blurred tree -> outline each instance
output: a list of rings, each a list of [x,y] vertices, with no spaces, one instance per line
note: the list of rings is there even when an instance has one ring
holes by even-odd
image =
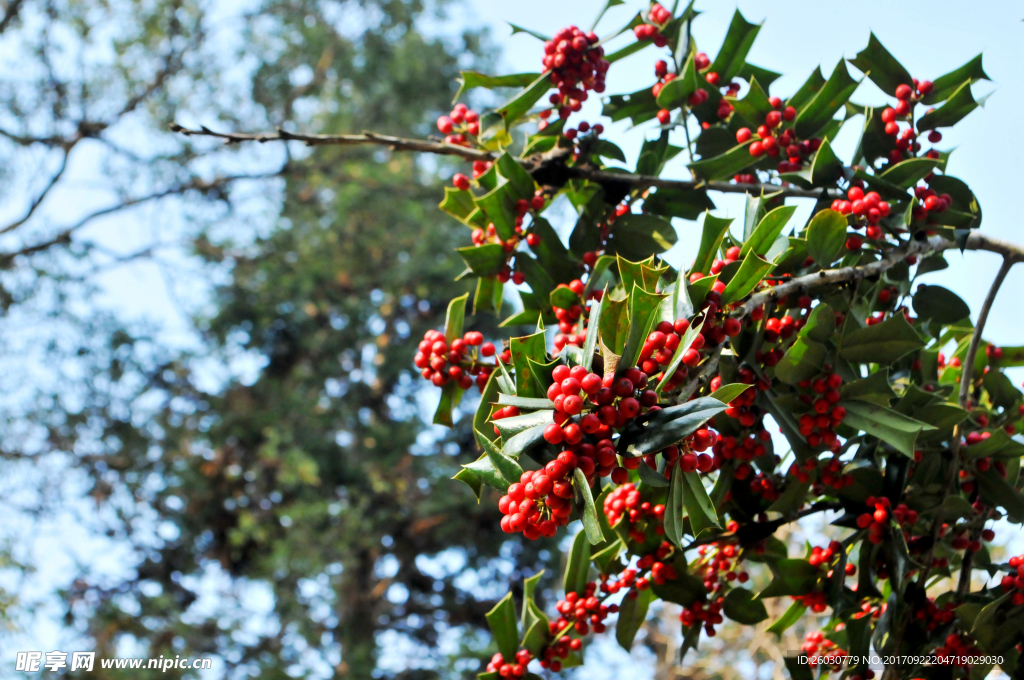
[[[461,268],[448,253],[466,238],[461,226],[437,216],[435,166],[373,150],[331,149],[308,155],[298,146],[276,159],[244,157],[180,138],[166,151],[159,131],[178,115],[339,130],[374,129],[401,134],[427,134],[432,116],[449,107],[460,59],[488,59],[482,35],[432,36],[419,28],[446,8],[414,1],[336,2],[269,0],[247,14],[238,53],[211,29],[210,8],[185,2],[116,5],[20,3],[12,1],[2,26],[40,69],[9,87],[0,108],[9,157],[39,152],[53,168],[29,205],[9,226],[21,258],[68,246],[80,257],[72,237],[92,212],[68,228],[37,219],[49,193],[59,190],[71,154],[83,140],[95,141],[120,200],[96,212],[107,214],[179,193],[229,201],[235,179],[275,177],[262,191],[280,188],[280,212],[259,237],[225,236],[216,211],[202,215],[194,250],[217,280],[212,311],[198,321],[206,350],[179,357],[152,337],[117,329],[101,345],[94,326],[84,327],[79,359],[92,373],[71,408],[47,401],[52,411],[37,414],[51,451],[90,451],[72,459],[94,482],[90,491],[107,534],[129,545],[137,561],[114,583],[86,569],[65,592],[68,623],[93,640],[101,657],[134,647],[139,655],[219,656],[231,676],[455,677],[478,669],[453,666],[447,657],[486,652],[485,614],[511,578],[511,559],[541,569],[546,545],[509,542],[467,491],[452,492],[446,481],[473,455],[466,423],[453,434],[426,429],[422,417],[431,415],[409,366],[423,331],[443,324],[445,301],[468,286],[452,280]],[[99,52],[115,31],[116,58],[101,70],[76,70]],[[144,133],[132,138],[130,151],[109,131],[118,125]],[[255,615],[248,608],[252,593],[270,593],[271,605]],[[66,44],[53,40],[59,29],[74,37]]]

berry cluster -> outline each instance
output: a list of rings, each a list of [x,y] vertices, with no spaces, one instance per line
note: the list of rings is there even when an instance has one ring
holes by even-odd
[[[704,587],[710,592],[720,593],[723,589],[723,581],[729,583],[736,581],[743,584],[749,580],[749,574],[743,570],[737,571],[740,556],[740,552],[737,546],[731,543],[717,544],[702,545],[698,549],[699,558],[694,566],[695,571],[703,577]],[[703,573],[699,572],[703,566]]]
[[[722,623],[724,619],[721,613],[725,596],[716,598],[709,605],[699,599],[689,606],[684,608],[678,618],[685,628],[699,627],[703,625],[705,634],[709,637],[713,637],[717,634],[714,626]]]
[[[437,120],[437,128],[446,135],[445,143],[463,146],[471,146],[468,137],[476,137],[480,131],[478,113],[468,108],[465,104],[459,103],[453,109],[448,116],[440,116]]]
[[[809,407],[811,411],[800,416],[799,423],[799,430],[812,448],[823,446],[837,453],[842,446],[834,430],[844,419],[846,415],[845,408],[836,405],[841,399],[840,388],[844,380],[838,373],[826,373],[817,378],[799,382],[798,387],[805,391],[799,395],[800,402]]]
[[[868,530],[868,539],[874,544],[880,544],[883,540],[889,521],[891,505],[890,498],[869,496],[865,501],[866,506],[875,510],[860,514],[856,521],[859,528]],[[916,511],[913,518],[916,522]]]
[[[519,678],[524,677],[527,673],[527,667],[532,658],[531,653],[527,650],[519,650],[516,654],[515,658],[506,663],[501,653],[496,653],[491,659],[486,668],[486,672],[491,673],[496,672],[503,678]]]
[[[914,104],[922,97],[932,92],[934,86],[930,80],[920,81],[913,79],[914,85],[901,84],[895,89],[895,94],[898,101],[895,107],[886,107],[881,114],[881,119],[885,126],[885,133],[896,138],[896,148],[890,152],[889,161],[893,164],[897,163],[904,159],[908,153],[915,153],[920,150],[921,146],[916,140],[916,134],[911,126],[901,130],[899,124],[900,120],[910,123]],[[942,137],[938,131],[931,131],[928,138],[930,142],[935,143],[941,141]],[[929,152],[928,156],[933,158],[933,152]]]
[[[580,320],[584,313],[584,307],[576,302],[565,308],[554,305],[554,313],[558,322],[559,332],[554,339],[555,352],[560,352],[564,346],[569,345],[580,347],[584,345],[586,337],[586,324]],[[582,297],[585,291],[585,287],[581,280],[575,279],[567,284],[561,283],[557,285],[556,289],[566,288],[572,291],[578,298]],[[603,291],[591,291],[589,299],[600,300],[603,295]]]
[[[596,582],[587,582],[583,593],[569,592],[564,599],[560,600],[556,603],[556,609],[561,616],[552,624],[556,632],[571,624],[578,634],[585,635],[589,633],[592,628],[595,633],[604,632],[606,626],[603,622],[609,614],[617,612],[619,608],[615,605],[603,605],[595,594],[597,590]]]
[[[500,523],[502,530],[508,533],[523,533],[528,540],[554,536],[558,527],[567,524],[572,510],[572,485],[565,477],[578,465],[577,456],[570,451],[563,451],[554,461],[550,461],[542,470],[524,471],[519,482],[510,485],[505,495],[500,498],[498,506],[503,515]]]
[[[671,12],[656,2],[650,9],[648,13],[648,20],[654,23],[649,24],[645,23],[635,26],[633,30],[637,41],[652,40],[657,47],[663,47],[667,45],[667,38],[659,32],[672,17]]]
[[[815,613],[823,613],[828,607],[827,596],[825,592],[819,591],[815,591],[805,595],[799,596],[793,596],[792,599],[811,609]]]
[[[449,346],[443,333],[435,330],[428,330],[419,345],[414,360],[414,365],[421,370],[422,377],[429,380],[437,387],[445,386],[450,380],[457,381],[461,389],[469,389],[475,380],[478,388],[482,390],[495,366],[494,364],[483,364],[478,360],[482,357],[492,357],[496,354],[495,346],[489,342],[485,342],[482,333],[475,331],[467,331],[462,338],[456,338]]]
[[[604,499],[603,509],[610,526],[614,527],[624,518],[635,524],[653,517],[656,524],[662,523],[664,518],[665,506],[661,504],[653,505],[643,500],[640,493],[632,483],[623,483],[615,489]],[[639,543],[645,542],[646,534],[639,530],[635,536],[631,533],[631,538]]]
[[[832,641],[826,638],[821,631],[813,631],[805,634],[805,641],[801,648],[808,656],[808,663],[813,669],[821,665],[823,671],[830,672],[841,670],[841,663],[825,665],[821,663],[822,658],[837,659],[847,656],[847,652],[841,649]]]
[[[574,26],[558,30],[552,40],[544,43],[543,67],[550,72],[551,82],[558,88],[559,93],[551,95],[550,101],[558,111],[560,118],[566,119],[574,112],[578,112],[588,97],[587,91],[592,90],[601,94],[605,89],[605,75],[610,65],[604,57],[604,49],[597,44],[600,39],[592,32],[586,33]]]
[[[852,229],[858,229],[865,226],[865,236],[870,240],[879,240],[882,236],[881,228],[877,225],[881,219],[890,215],[891,208],[888,202],[881,200],[879,193],[872,191],[865,193],[861,186],[853,185],[847,191],[847,200],[835,199],[830,206],[832,210],[854,218]],[[847,247],[851,250],[856,250],[860,248],[863,242],[858,235],[852,235],[848,238]]]
[[[914,618],[930,632],[936,629],[947,625],[953,622],[956,618],[955,608],[959,605],[953,600],[948,600],[941,608],[936,604],[934,597],[928,597],[925,606],[916,608],[914,612]],[[885,609],[886,605],[884,603],[879,610],[878,617]]]
[[[1001,587],[1004,592],[1013,592],[1011,599],[1014,606],[1018,606],[1024,603],[1024,555],[1011,557],[1008,565],[1016,571],[1016,575],[1010,574],[1003,576],[1000,583]]]
[[[982,653],[971,638],[966,633],[950,633],[945,639],[944,644],[936,648],[934,653],[939,663],[945,665],[950,665],[962,668],[966,668],[973,664],[972,657],[977,657]]]
[[[574,446],[582,441],[584,434],[606,435],[610,428],[622,428],[639,414],[644,407],[655,407],[659,396],[652,390],[647,389],[647,375],[635,367],[624,371],[618,379],[612,374],[601,377],[579,366],[571,368],[561,364],[553,370],[553,383],[548,389],[548,398],[554,402],[554,422],[544,430],[544,439],[551,444],[559,444],[565,441]],[[571,418],[580,414],[585,410],[589,411],[576,421]],[[613,452],[614,447],[609,440],[605,440]]]

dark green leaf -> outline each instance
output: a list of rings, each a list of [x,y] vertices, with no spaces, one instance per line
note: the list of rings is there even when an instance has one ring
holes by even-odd
[[[769,251],[796,210],[796,206],[781,206],[772,210],[761,218],[756,227],[744,243],[741,249],[741,256],[745,256],[751,251],[763,257]]]
[[[670,483],[661,473],[651,468],[645,463],[641,463],[637,469],[640,479],[645,485],[653,487],[667,487]]]
[[[698,537],[706,531],[712,528],[720,528],[718,515],[697,472],[683,472],[683,479],[686,489],[683,500],[694,536]]]
[[[993,468],[990,468],[984,472],[978,472],[976,476],[982,500],[990,506],[1001,506],[1006,510],[1010,521],[1019,524],[1024,522],[1024,496],[1012,486]]]
[[[896,396],[891,387],[888,380],[888,368],[883,368],[864,378],[845,383],[840,390],[841,397],[847,400],[854,399],[868,402],[887,407]]]
[[[603,301],[601,312],[598,322],[601,342],[614,352],[620,356],[625,345],[629,322],[628,303],[627,299],[615,300],[610,298]]]
[[[723,385],[716,390],[709,397],[715,399],[725,404],[732,402],[753,385],[748,384],[739,383],[734,383]]]
[[[959,68],[936,79],[933,83],[933,91],[922,99],[922,103],[929,105],[944,101],[950,97],[967,81],[973,83],[983,79],[990,80],[983,70],[982,63],[982,55],[980,54]]]
[[[553,421],[553,411],[537,411],[530,413],[524,414],[492,421],[499,430],[503,439],[507,441],[511,437],[539,425],[545,426]]]
[[[676,243],[678,237],[670,222],[656,215],[646,214],[628,214],[617,219],[610,229],[613,240],[610,245],[614,252],[634,261],[641,260],[653,254],[663,253]]]
[[[612,159],[624,163],[627,161],[624,153],[620,147],[610,141],[603,139],[598,139],[591,147],[593,152],[603,157]]]
[[[537,73],[523,73],[500,76],[491,76],[475,71],[460,71],[460,77],[456,80],[461,84],[455,98],[455,102],[465,93],[474,88],[483,87],[489,89],[500,87],[526,87],[535,81],[541,75]]]
[[[682,538],[685,532],[684,525],[684,500],[687,485],[684,479],[682,470],[679,465],[675,465],[672,469],[668,493],[665,504],[664,527],[666,538],[679,548],[684,548]]]
[[[820,66],[818,66],[796,92],[787,100],[787,104],[799,110],[812,100],[821,89],[825,85],[826,81],[821,71]]]
[[[485,276],[478,279],[473,301],[473,314],[488,312],[492,313],[496,315],[500,312],[501,305],[503,301],[503,284],[494,276]]]
[[[860,83],[850,76],[844,61],[840,60],[829,79],[814,96],[811,100],[800,109],[795,122],[795,130],[799,138],[803,139],[812,137],[828,124],[837,112],[842,108]]]
[[[599,320],[601,317],[602,306],[605,298],[602,295],[602,299],[594,302],[590,309],[590,317],[591,321],[588,326],[586,337],[583,347],[583,361],[581,365],[590,371],[594,354],[597,348],[598,332],[600,327]]]
[[[532,427],[504,440],[503,451],[508,457],[518,458],[523,453],[542,443],[543,434],[546,424],[540,424]],[[544,411],[539,413],[551,413]]]
[[[481,441],[488,459],[496,471],[510,484],[519,482],[523,473],[522,469],[516,461],[503,454],[495,445],[485,438],[481,439],[482,435],[478,435],[477,440]]]
[[[715,209],[715,205],[705,189],[671,189],[661,188],[644,200],[643,206],[645,211],[666,217],[676,217],[688,220],[695,220],[706,211]]]
[[[709,71],[718,73],[723,83],[727,83],[741,71],[745,64],[746,57],[761,27],[761,24],[753,24],[745,20],[740,12],[736,10],[719,52],[710,67]]]
[[[681,440],[685,436],[697,430],[712,417],[725,409],[726,405],[716,399],[703,397],[674,406],[640,415],[624,430],[618,444],[618,453],[626,457],[637,457],[658,451]]]
[[[494,638],[500,652],[504,658],[513,658],[519,646],[519,636],[515,608],[511,591],[485,615]]]
[[[662,301],[666,299],[668,295],[645,291],[635,282],[628,299],[629,325],[621,356],[623,368],[633,367],[636,363],[651,328],[656,322]]]
[[[762,67],[761,67],[746,62],[737,75],[740,79],[748,81],[755,77],[757,81],[762,84],[765,89],[769,88],[771,84],[781,76],[781,74]]]
[[[924,319],[930,319],[940,324],[946,325],[958,322],[969,316],[970,310],[966,303],[957,295],[951,291],[941,286],[920,284],[913,298],[913,307],[918,316]]]
[[[812,565],[804,559],[785,558],[772,563],[773,581],[757,596],[762,599],[769,597],[805,595],[812,591],[817,583],[819,576],[818,568]]]
[[[534,379],[534,369],[526,359],[530,359],[539,364],[547,364],[545,335],[542,331],[528,336],[512,338],[509,346],[516,375],[516,395],[524,397],[541,397],[546,395]]]
[[[836,258],[845,246],[847,235],[847,217],[836,211],[828,209],[819,212],[811,218],[807,230],[807,253],[823,268],[827,268]]]
[[[523,605],[521,609],[521,624],[523,629],[527,630],[529,626],[527,624],[530,617],[531,609],[530,605],[533,599],[538,584],[544,573],[543,569],[532,576],[524,579],[523,590]]]
[[[756,287],[773,268],[773,264],[765,260],[755,253],[750,251],[743,260],[737,272],[729,282],[722,294],[721,301],[723,305],[728,305],[741,299],[753,291]]]
[[[1021,397],[1021,392],[1015,387],[1010,379],[1002,371],[996,370],[989,370],[983,374],[983,385],[990,398],[993,405],[1000,408],[1007,409],[1017,404]]]
[[[553,85],[547,72],[539,76],[527,87],[497,110],[504,120],[507,129],[543,97]]]
[[[879,405],[860,401],[843,401],[839,403],[847,410],[844,425],[866,432],[913,459],[917,436],[922,432],[936,429],[934,427],[893,410]]]
[[[506,263],[507,254],[501,244],[494,243],[477,246],[472,246],[456,249],[474,275],[483,277],[496,275]]]
[[[659,108],[650,86],[636,92],[625,95],[612,95],[604,105],[602,111],[602,115],[608,117],[614,122],[630,119],[634,126],[655,118]]]
[[[482,481],[478,472],[465,467],[463,467],[452,479],[461,481],[468,485],[474,493],[479,504],[481,498],[482,486]]]
[[[839,355],[843,358],[854,363],[876,363],[882,365],[889,365],[909,353],[923,347],[925,343],[902,314],[897,313],[882,323],[857,329],[844,335]]]
[[[445,187],[445,197],[439,205],[441,210],[470,226],[474,226],[471,222],[470,218],[474,213],[477,210],[473,194],[469,191],[460,190],[453,187]]]
[[[944,164],[940,160],[925,158],[911,158],[900,162],[880,174],[879,178],[896,186],[904,188],[912,187],[936,168]]]
[[[694,57],[692,53],[687,59],[679,75],[673,80],[662,87],[656,99],[658,106],[670,110],[687,104],[687,98],[695,92],[699,87],[698,75],[694,63]]]
[[[775,376],[784,383],[795,386],[799,382],[809,379],[819,373],[828,353],[826,347],[820,343],[801,336],[789,348],[775,367]]]
[[[827,303],[821,302],[809,313],[806,325],[800,330],[800,335],[816,342],[825,343],[830,340],[835,332],[836,326],[836,319],[835,314],[831,308]]]
[[[913,88],[913,80],[910,74],[880,42],[872,32],[867,46],[864,50],[857,54],[856,59],[848,60],[869,78],[884,92],[890,96],[895,96],[896,88],[903,83]]]
[[[749,126],[755,129],[764,122],[766,116],[773,108],[766,93],[756,79],[751,79],[748,92],[744,98],[737,100],[730,100],[736,114],[745,120]]]
[[[490,376],[483,390],[474,415],[473,424],[474,431],[478,441],[481,436],[489,441],[494,441],[498,435],[494,434],[492,427],[488,424],[493,404],[497,403],[499,392],[498,378],[501,372],[493,371]]]
[[[983,457],[995,457],[1005,459],[1019,458],[1024,456],[1024,445],[1013,439],[1001,429],[995,429],[989,437],[977,443],[960,448],[964,460],[973,460]]]
[[[753,164],[757,161],[750,153],[748,148],[750,143],[749,141],[734,147],[721,155],[691,163],[687,166],[695,176],[707,181],[712,181],[731,178]]]
[[[575,487],[582,497],[583,505],[582,521],[587,539],[594,545],[598,545],[604,541],[594,501],[590,487],[581,469],[577,468],[574,473]]]
[[[588,580],[591,551],[591,542],[587,539],[586,532],[581,530],[575,537],[571,548],[568,554],[568,559],[563,581],[563,588],[566,593],[573,592],[582,593]]]
[[[813,680],[814,676],[808,663],[801,663],[798,657],[786,656],[784,660],[786,667],[789,672],[791,680]],[[793,603],[796,605],[800,603]]]
[[[944,104],[935,110],[922,116],[917,123],[918,131],[930,130],[941,127],[950,127],[965,117],[984,102],[984,97],[980,102],[976,101],[971,90],[971,82],[964,82]]]
[[[733,220],[720,218],[706,212],[703,227],[701,241],[695,261],[689,273],[698,272],[707,274],[716,258],[720,246]]]
[[[554,405],[552,401],[546,398],[527,398],[514,395],[509,395],[499,392],[497,404],[505,406],[509,405],[532,410],[543,409],[552,409]]]
[[[649,588],[637,591],[639,595],[635,598],[624,597],[620,605],[615,635],[618,644],[625,650],[630,650],[636,634],[643,624],[646,617],[649,605],[653,598],[653,591]]]
[[[843,175],[843,163],[835,154],[827,137],[822,143],[816,154],[810,170],[810,181],[812,185],[817,186],[832,184]]]
[[[512,28],[512,33],[509,35],[514,35],[518,33],[524,33],[532,36],[542,41],[548,41],[552,39],[550,37],[531,29],[526,28],[509,22],[505,22]]]
[[[754,593],[744,588],[738,587],[732,589],[726,594],[723,604],[723,613],[732,620],[745,625],[754,625],[768,618],[768,614],[763,602],[754,598]]]
[[[442,425],[449,427],[453,427],[452,413],[452,409],[457,406],[464,391],[459,386],[456,381],[450,381],[441,388],[439,403],[432,420],[433,424]]]

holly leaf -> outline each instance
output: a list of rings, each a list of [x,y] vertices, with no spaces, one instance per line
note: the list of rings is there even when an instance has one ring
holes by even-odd
[[[955,293],[941,286],[920,284],[913,298],[913,307],[918,316],[923,319],[928,319],[943,325],[950,325],[969,317],[970,310],[967,304]]]
[[[615,631],[616,640],[623,649],[630,650],[636,634],[644,623],[649,606],[655,593],[649,588],[645,589],[636,591],[638,597],[624,597],[621,602]]]
[[[545,72],[537,77],[533,82],[496,111],[504,120],[506,129],[510,128],[512,124],[520,118],[543,97],[552,86],[549,74]]]
[[[724,599],[722,611],[727,617],[741,624],[754,625],[768,618],[768,614],[763,602],[755,598],[754,593],[744,588],[738,587],[729,591]]]
[[[591,490],[586,478],[581,469],[577,468],[574,473],[575,488],[580,495],[583,506],[582,520],[586,536],[592,545],[603,543],[604,539]]]
[[[854,363],[876,363],[880,365],[888,365],[908,354],[923,347],[925,343],[903,315],[898,313],[881,323],[874,325],[856,329],[843,335],[839,356]]]
[[[783,615],[766,630],[781,639],[782,634],[802,617],[806,610],[806,606],[799,602],[793,602]],[[789,666],[789,658],[786,658],[787,666]]]
[[[798,107],[799,111],[795,123],[795,130],[799,138],[804,139],[811,138],[829,123],[857,88],[860,83],[851,77],[844,61],[840,60],[828,80],[802,108]]]
[[[941,127],[950,127],[965,117],[984,102],[987,96],[980,101],[975,100],[971,88],[970,81],[963,83],[949,98],[942,106],[922,116],[916,125],[919,131],[931,130]]]
[[[706,212],[703,226],[701,240],[693,266],[689,273],[699,272],[703,274],[708,274],[727,231],[733,220],[716,217]]]
[[[922,98],[922,103],[929,105],[944,101],[952,96],[966,82],[974,83],[980,80],[990,80],[982,66],[982,55],[979,54],[964,65],[936,79],[933,83],[933,89],[931,93]]]
[[[665,504],[664,525],[665,535],[668,540],[678,548],[683,549],[682,538],[685,532],[684,525],[684,499],[686,491],[686,484],[681,467],[674,464],[671,474],[668,493]]]
[[[563,581],[563,588],[566,593],[573,592],[582,593],[588,580],[591,552],[591,543],[586,536],[586,532],[581,530],[575,537],[569,553]]]
[[[843,163],[835,154],[827,137],[822,143],[815,155],[810,171],[810,183],[815,186],[821,186],[833,183],[843,175]]]
[[[771,248],[796,210],[797,206],[780,206],[767,213],[758,223],[741,248],[741,256],[744,257],[751,252],[763,257]],[[757,202],[761,199],[751,199]]]
[[[628,299],[628,312],[629,324],[621,356],[621,365],[626,368],[635,366],[645,341],[653,324],[657,319],[662,301],[666,299],[669,295],[649,292],[641,288],[638,283],[634,283]]]
[[[676,243],[678,236],[671,223],[658,215],[629,213],[617,219],[611,228],[610,232],[613,238],[610,249],[628,259],[636,261],[668,250]]]
[[[503,657],[509,659],[514,658],[519,646],[519,638],[516,613],[511,591],[501,600],[485,616],[499,650]]]
[[[823,268],[827,268],[836,258],[845,245],[847,234],[847,218],[839,212],[830,209],[826,209],[819,212],[812,217],[807,227],[806,244],[808,254]]]
[[[691,163],[687,166],[694,175],[706,181],[712,181],[730,178],[757,162],[757,159],[750,155],[748,147],[753,142],[747,141],[732,148],[723,154]]]
[[[913,459],[917,436],[922,432],[936,430],[933,426],[909,417],[891,409],[875,404],[858,401],[842,401],[838,404],[846,409],[845,425],[866,432]]]
[[[490,463],[509,484],[520,482],[523,471],[517,462],[503,454],[493,443],[480,435],[476,438],[481,442]]]
[[[465,93],[472,89],[483,87],[489,89],[501,87],[526,87],[542,75],[538,73],[527,73],[511,74],[500,76],[492,76],[474,71],[460,71],[460,76],[456,79],[461,85],[453,101],[457,101]]]
[[[697,472],[691,472],[683,472],[682,476],[685,487],[683,500],[694,536],[698,537],[706,531],[712,528],[721,528],[717,513]]]
[[[720,387],[711,394],[710,398],[715,399],[725,404],[728,404],[737,398],[753,385],[750,384],[740,383],[731,383]]]
[[[879,179],[892,185],[905,189],[913,186],[930,173],[945,164],[940,160],[928,158],[910,158],[902,161],[890,167],[879,175]]]
[[[848,60],[877,85],[880,89],[891,97],[895,96],[896,88],[903,83],[913,88],[913,79],[907,70],[881,43],[871,31],[867,47],[856,55],[856,59]]]
[[[624,429],[619,439],[618,453],[628,459],[659,451],[697,430],[712,417],[726,408],[726,404],[709,397],[701,397],[678,405],[639,415]]]
[[[773,268],[773,264],[767,261],[754,252],[749,252],[743,260],[739,268],[727,285],[721,296],[721,302],[723,306],[738,301],[753,291],[756,287]]]
[[[768,597],[791,596],[805,595],[813,591],[819,578],[819,570],[805,559],[785,558],[770,564],[773,574],[773,579],[766,588],[758,594],[758,598],[763,599]]]
[[[761,24],[754,24],[747,21],[738,10],[736,10],[720,49],[708,71],[718,73],[722,82],[727,83],[743,69],[746,58],[761,27]]]
[[[786,384],[795,385],[800,382],[811,378],[819,373],[828,353],[827,348],[822,344],[801,335],[789,348],[775,367],[775,377]]]

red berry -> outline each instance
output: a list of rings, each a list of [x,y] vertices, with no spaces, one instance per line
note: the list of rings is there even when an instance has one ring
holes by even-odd
[[[470,186],[470,179],[465,175],[460,173],[456,173],[453,177],[453,185],[458,189],[462,191],[468,190]]]

